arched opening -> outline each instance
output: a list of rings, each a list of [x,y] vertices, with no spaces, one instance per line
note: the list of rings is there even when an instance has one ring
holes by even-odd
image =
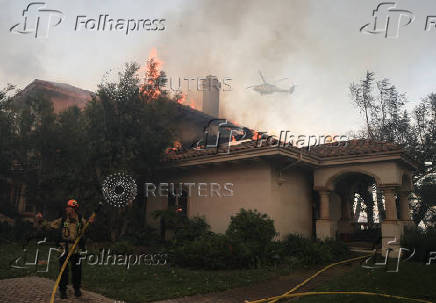
[[[370,175],[359,171],[347,171],[332,178],[330,185],[333,190],[330,194],[330,219],[337,221],[337,237],[346,242],[352,242],[359,246],[372,247],[380,245],[381,231],[381,223],[385,217],[385,211],[384,207],[383,196],[377,186],[377,182],[376,177]]]

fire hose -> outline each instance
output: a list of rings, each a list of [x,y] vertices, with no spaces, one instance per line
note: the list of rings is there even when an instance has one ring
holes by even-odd
[[[55,294],[60,282],[62,275],[68,264],[70,258],[77,246],[82,237],[85,233],[90,223],[90,221],[93,221],[96,215],[99,211],[102,205],[102,202],[100,202],[97,207],[96,209],[89,218],[86,223],[82,229],[80,234],[79,235],[76,239],[73,245],[69,251],[67,256],[61,268],[60,269],[59,274],[54,285],[53,290],[51,296],[50,303],[54,303],[55,298]]]
[[[246,300],[245,303],[264,303],[262,302],[274,303],[282,299],[288,298],[308,296],[317,295],[336,295],[340,294],[349,295],[359,295],[376,296],[396,299],[401,300],[405,300],[417,302],[428,303],[432,303],[431,301],[420,299],[410,298],[392,295],[380,293],[367,292],[361,291],[352,291],[348,292],[344,291],[318,292],[309,292],[293,293],[297,290],[315,278],[323,272],[337,265],[343,264],[359,260],[370,257],[372,255],[366,255],[331,264],[318,271],[314,274],[287,292],[279,296],[278,296],[251,301]]]

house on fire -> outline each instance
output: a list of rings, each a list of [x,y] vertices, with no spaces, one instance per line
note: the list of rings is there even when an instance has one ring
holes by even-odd
[[[153,222],[152,211],[168,208],[168,204],[176,204],[189,216],[204,216],[214,232],[224,233],[229,224],[231,216],[237,213],[241,208],[254,209],[267,214],[273,219],[280,238],[292,233],[297,233],[307,237],[315,236],[321,239],[338,237],[353,233],[356,219],[353,215],[353,207],[356,191],[363,195],[372,195],[371,187],[374,183],[384,196],[385,218],[381,224],[383,252],[386,248],[387,241],[399,240],[405,226],[413,224],[410,218],[409,197],[412,190],[412,175],[417,166],[398,145],[367,140],[353,140],[344,145],[327,144],[316,146],[311,149],[268,145],[265,141],[260,146],[253,140],[230,146],[227,154],[228,145],[209,149],[174,151],[168,154],[158,181],[170,184],[169,196],[149,195],[147,203],[147,214],[148,222]],[[175,197],[171,194],[171,184],[174,193],[182,189],[182,194]],[[231,184],[231,190],[223,191],[224,184]]]
[[[307,149],[290,146],[259,144],[253,140],[242,141],[230,146],[224,142],[217,148],[196,149],[188,146],[204,135],[204,127],[219,116],[219,92],[205,90],[203,98],[203,112],[175,103],[176,111],[173,118],[180,141],[187,149],[171,149],[164,160],[157,182],[173,184],[173,190],[180,193],[175,197],[171,195],[149,195],[146,204],[147,223],[160,224],[152,217],[153,210],[166,209],[170,205],[178,205],[187,216],[204,216],[214,232],[224,232],[229,224],[230,218],[242,208],[255,209],[271,216],[281,239],[290,233],[296,233],[309,237],[315,236],[321,239],[348,236],[355,230],[358,212],[354,210],[356,194],[367,201],[372,199],[372,189],[374,184],[383,199],[378,199],[383,203],[375,203],[379,213],[384,214],[381,224],[383,251],[385,251],[387,241],[399,240],[405,226],[410,225],[409,196],[412,190],[412,175],[418,164],[410,159],[401,147],[393,144],[364,140],[349,141],[347,145],[324,144]],[[22,92],[28,95],[35,91],[48,95],[61,111],[72,104],[83,105],[90,99],[90,92],[65,85],[36,80]],[[0,179],[0,193],[5,193],[4,200],[10,201],[10,206],[15,207],[22,216],[33,217],[36,210],[30,199],[26,199],[26,185],[19,180],[20,169],[14,169],[16,176],[7,180]]]

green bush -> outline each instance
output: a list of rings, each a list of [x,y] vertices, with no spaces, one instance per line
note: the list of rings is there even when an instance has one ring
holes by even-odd
[[[114,243],[113,243],[110,248],[113,253],[120,254],[130,254],[137,251],[137,247],[135,246],[131,243],[127,241],[118,241]]]
[[[291,234],[282,242],[283,248],[282,253],[284,258],[294,257],[303,265],[311,265],[324,264],[330,262],[338,261],[339,259],[343,259],[349,255],[348,247],[342,242],[330,239],[324,241],[314,241],[303,237],[302,235]]]
[[[201,236],[201,237],[193,241],[187,241],[175,246],[172,253],[173,261],[180,266],[205,269],[222,269],[231,268],[232,265],[238,265],[233,258],[233,249],[231,244],[226,235],[210,233],[210,234]]]
[[[415,254],[412,260],[423,262],[427,262],[430,256],[430,251],[436,251],[436,228],[427,228],[426,230],[419,228],[406,228],[401,240],[401,247],[407,248],[412,250],[415,249]]]
[[[342,259],[344,259],[350,256],[350,251],[348,247],[344,242],[331,239],[328,239],[323,242],[323,244],[329,251],[332,258],[332,259],[327,261],[336,261]]]
[[[248,263],[252,265],[257,264],[260,262],[265,262],[266,257],[266,248],[277,234],[274,225],[274,221],[265,214],[261,214],[256,210],[249,210],[241,209],[239,213],[231,217],[231,221],[227,230],[226,231],[226,235],[229,239],[241,258],[241,262],[245,264]]]
[[[174,244],[171,255],[171,261],[179,266],[206,269],[218,269],[251,268],[269,265],[287,264],[290,268],[305,265],[313,265],[324,264],[346,258],[349,254],[349,250],[344,243],[332,240],[320,241],[313,241],[298,235],[290,235],[283,241],[272,241],[276,234],[273,221],[265,214],[261,214],[256,211],[242,209],[239,213],[231,218],[231,222],[224,236],[210,232],[210,227],[203,218],[186,219],[182,227],[176,231]]]
[[[13,228],[9,223],[5,222],[0,222],[0,242],[10,242],[14,240],[13,229]]]
[[[231,221],[229,226],[225,234],[233,241],[240,242],[255,242],[262,243],[263,246],[265,243],[270,242],[277,235],[274,225],[274,221],[265,214],[261,214],[256,210],[250,210],[240,209],[240,212],[234,216],[231,217]]]
[[[174,240],[177,242],[194,241],[210,233],[210,225],[205,221],[204,217],[197,217],[189,218],[185,217],[180,227],[176,229],[174,236]]]
[[[154,245],[160,241],[160,237],[157,232],[156,229],[148,226],[145,227],[137,230],[136,230],[120,238],[119,240],[122,241],[128,242],[133,245],[138,246],[149,246]]]
[[[225,235],[210,232],[210,227],[203,218],[196,217],[191,219],[187,219],[181,227],[182,228],[176,229],[173,254],[175,263],[182,266],[207,269],[224,269],[239,268],[258,267],[263,264],[274,263],[269,258],[268,248],[276,234],[273,221],[265,214],[261,214],[255,210],[246,210],[242,209],[237,215],[231,217],[231,222],[227,230]]]

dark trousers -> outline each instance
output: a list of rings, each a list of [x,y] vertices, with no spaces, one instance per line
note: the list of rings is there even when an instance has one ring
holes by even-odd
[[[72,276],[72,282],[74,289],[80,289],[81,285],[81,264],[77,264],[80,258],[80,254],[72,254],[69,260],[68,264],[63,273],[60,281],[59,288],[62,291],[66,291],[68,282],[68,268],[71,268]],[[59,259],[60,267],[61,268],[66,259],[66,254]]]

